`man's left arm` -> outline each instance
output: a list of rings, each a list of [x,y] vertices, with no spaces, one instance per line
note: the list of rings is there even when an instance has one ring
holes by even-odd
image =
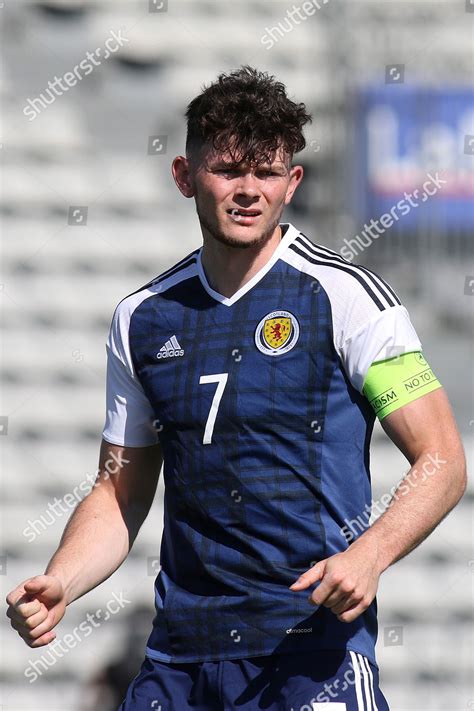
[[[443,387],[438,388],[389,413],[380,421],[384,430],[409,461],[411,468],[399,484],[387,509],[368,530],[361,535],[344,551],[319,562],[307,571],[289,589],[299,592],[320,581],[308,599],[314,604],[327,606],[341,621],[351,622],[367,609],[376,595],[380,575],[391,565],[405,556],[423,541],[460,500],[466,488],[466,465],[464,451],[449,402]]]

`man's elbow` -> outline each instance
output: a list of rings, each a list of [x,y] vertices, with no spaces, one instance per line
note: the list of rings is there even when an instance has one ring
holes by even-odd
[[[459,464],[459,496],[458,501],[460,500],[466,491],[467,487],[468,480],[467,475],[467,467],[466,460],[464,452],[462,454],[462,458]]]
[[[454,506],[460,501],[467,489],[467,464],[464,449],[460,441],[459,444],[450,452],[446,456],[448,463],[450,475],[450,480],[449,495],[452,500],[452,506]]]
[[[430,443],[417,458],[415,467],[423,472],[422,479],[426,481],[427,475],[434,478],[438,483],[435,487],[438,492],[438,496],[443,502],[443,508],[448,512],[459,503],[467,488],[467,471],[466,458],[462,442],[458,436],[447,438],[443,441],[439,440],[435,443]]]

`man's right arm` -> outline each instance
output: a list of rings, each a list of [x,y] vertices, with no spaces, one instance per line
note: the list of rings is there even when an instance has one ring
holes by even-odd
[[[94,588],[113,574],[126,558],[153,502],[162,462],[161,448],[159,444],[144,447],[127,447],[112,444],[103,439],[100,452],[98,475],[93,489],[75,509],[64,531],[58,548],[49,563],[44,574],[26,580],[7,595],[8,613],[12,625],[29,646],[38,647],[51,642],[55,635],[50,631],[63,617],[67,605]]]

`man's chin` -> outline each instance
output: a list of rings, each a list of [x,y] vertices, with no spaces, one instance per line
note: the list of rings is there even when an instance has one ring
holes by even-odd
[[[212,235],[221,242],[229,246],[237,248],[247,248],[258,244],[264,241],[268,238],[268,235],[259,228],[254,227],[250,228],[246,227],[237,227],[237,229],[226,227],[217,234]]]
[[[222,243],[234,248],[243,249],[263,244],[270,239],[279,223],[277,222],[273,225],[240,225],[237,221],[232,224],[221,225],[219,230],[212,231],[213,236]]]

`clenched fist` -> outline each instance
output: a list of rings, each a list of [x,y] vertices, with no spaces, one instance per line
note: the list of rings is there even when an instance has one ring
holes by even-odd
[[[45,645],[55,639],[56,635],[52,630],[59,622],[64,615],[67,602],[61,581],[53,575],[39,575],[24,581],[7,595],[6,600],[8,604],[7,615],[11,621],[11,625],[29,646],[33,648]]]

